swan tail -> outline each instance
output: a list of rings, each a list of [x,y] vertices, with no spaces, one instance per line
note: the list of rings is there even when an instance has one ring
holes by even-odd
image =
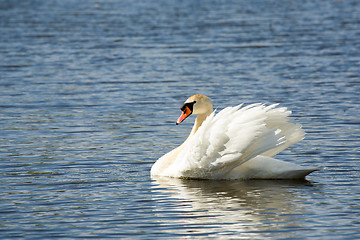
[[[263,156],[258,156],[248,161],[234,169],[227,175],[227,179],[303,179],[309,174],[320,169],[317,168],[311,168],[300,166],[290,162],[283,161],[269,157]]]

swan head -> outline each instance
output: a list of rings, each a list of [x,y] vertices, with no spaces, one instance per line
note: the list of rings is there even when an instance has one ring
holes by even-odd
[[[188,117],[193,114],[197,114],[199,115],[204,114],[209,115],[213,110],[213,106],[211,100],[207,97],[203,95],[197,94],[188,98],[182,106],[181,109],[182,113],[180,117],[178,119],[176,123],[177,125],[183,121]]]

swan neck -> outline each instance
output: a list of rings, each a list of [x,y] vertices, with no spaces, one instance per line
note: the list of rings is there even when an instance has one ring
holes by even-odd
[[[212,108],[211,111],[207,112],[203,114],[199,114],[196,119],[192,130],[190,136],[194,135],[198,129],[206,119],[212,112]]]

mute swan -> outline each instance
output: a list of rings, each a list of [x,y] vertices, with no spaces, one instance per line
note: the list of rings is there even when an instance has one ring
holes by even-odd
[[[300,124],[295,124],[288,116],[292,113],[284,107],[278,108],[276,104],[265,106],[261,104],[254,104],[244,107],[240,105],[233,107],[227,107],[215,115],[211,101],[207,96],[196,94],[187,99],[181,108],[182,113],[175,124],[179,124],[192,114],[198,115],[189,136],[183,144],[158,159],[152,167],[151,176],[164,176],[182,178],[205,179],[300,179],[317,169],[304,167],[272,158],[276,154],[303,139],[305,134]]]

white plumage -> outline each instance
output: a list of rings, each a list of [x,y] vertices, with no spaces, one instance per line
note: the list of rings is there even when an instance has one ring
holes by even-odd
[[[192,114],[198,114],[193,129],[188,138],[182,145],[161,157],[153,166],[151,170],[151,175],[184,178],[207,179],[287,179],[302,178],[317,169],[307,168],[271,158],[276,154],[304,138],[304,132],[299,124],[294,124],[288,116],[292,113],[283,107],[278,108],[276,104],[267,107],[262,104],[253,104],[245,107],[239,106],[225,108],[217,114],[213,111],[210,99],[202,95],[194,95],[187,100],[183,107],[183,113],[177,122],[179,123]]]

